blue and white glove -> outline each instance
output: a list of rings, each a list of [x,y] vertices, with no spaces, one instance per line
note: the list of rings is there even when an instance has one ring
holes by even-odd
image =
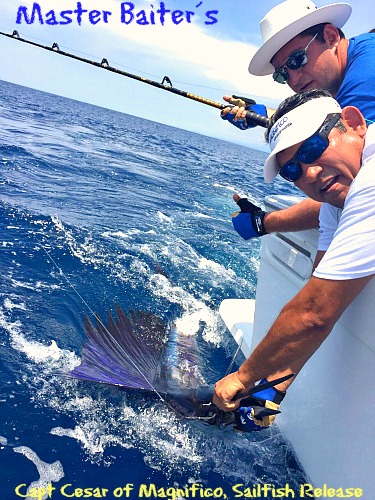
[[[246,432],[261,431],[270,426],[274,421],[278,413],[280,413],[279,409],[281,401],[284,399],[286,393],[278,390],[273,387],[254,393],[251,397],[243,399],[241,402],[241,406],[235,411],[235,426],[236,430]],[[259,382],[259,385],[268,381],[264,379]]]
[[[257,104],[254,100],[241,97],[233,96],[229,103],[235,106],[244,107],[246,111],[250,111],[263,116],[267,117],[267,107],[261,104]],[[235,120],[235,114],[228,112],[230,113],[225,114],[221,114],[221,119],[229,121],[233,125],[241,130],[245,130],[249,128],[254,128],[260,124],[252,119],[248,114],[246,118]]]
[[[258,237],[265,235],[267,232],[264,226],[264,217],[266,212],[262,211],[261,208],[252,203],[246,198],[241,198],[237,203],[241,210],[240,212],[236,212],[232,214],[232,221],[234,228],[243,239],[247,240],[251,238]]]

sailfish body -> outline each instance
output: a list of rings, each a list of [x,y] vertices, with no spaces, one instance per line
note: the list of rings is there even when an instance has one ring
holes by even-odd
[[[109,384],[125,388],[150,391],[169,396],[179,402],[189,413],[200,408],[198,413],[202,414],[201,403],[210,403],[213,393],[213,387],[206,385],[200,370],[199,356],[195,336],[185,335],[173,328],[168,329],[158,317],[148,312],[131,312],[127,314],[117,305],[116,310],[117,320],[108,312],[106,325],[97,316],[95,326],[85,315],[85,330],[88,340],[82,351],[81,363],[69,374],[75,378]]]

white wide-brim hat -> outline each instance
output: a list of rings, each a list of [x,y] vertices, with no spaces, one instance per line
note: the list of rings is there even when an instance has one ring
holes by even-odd
[[[286,0],[269,11],[260,23],[260,27],[263,43],[251,60],[248,68],[250,73],[258,76],[270,74],[274,73],[274,67],[270,62],[273,57],[282,47],[296,36],[305,30],[318,24],[325,23],[329,23],[338,28],[342,28],[351,15],[352,7],[346,3],[337,3],[318,8],[311,0]]]
[[[319,130],[328,114],[341,113],[342,109],[338,103],[333,97],[325,97],[314,98],[295,108],[278,119],[272,127],[269,133],[269,141],[271,152],[264,165],[264,178],[267,183],[272,182],[280,169],[276,156],[280,152],[286,149],[306,140]]]

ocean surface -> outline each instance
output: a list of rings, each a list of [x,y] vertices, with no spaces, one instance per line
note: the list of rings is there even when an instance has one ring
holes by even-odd
[[[244,435],[181,420],[157,397],[71,380],[66,375],[79,361],[84,342],[83,315],[113,311],[115,303],[127,310],[150,310],[168,323],[178,321],[188,333],[197,335],[206,381],[213,382],[224,375],[236,348],[219,316],[218,307],[224,298],[254,298],[257,277],[259,241],[242,242],[233,230],[229,216],[236,209],[231,197],[235,192],[248,193],[253,201],[260,203],[266,194],[292,194],[286,183],[263,184],[262,169],[265,153],[108,110],[0,81],[0,361],[0,438],[1,500],[25,497],[27,488],[34,488],[35,498],[47,498],[41,489],[50,482],[55,489],[48,498],[88,498],[79,488],[91,488],[92,498],[138,498],[138,486],[154,484],[160,489],[158,498],[176,498],[172,489],[163,497],[163,491],[199,482],[203,488],[221,489],[232,499],[231,485],[269,483],[277,487],[298,485],[305,480],[289,445],[275,427],[260,433]],[[135,489],[128,494],[123,488],[132,483]],[[261,498],[275,498],[270,492]]]

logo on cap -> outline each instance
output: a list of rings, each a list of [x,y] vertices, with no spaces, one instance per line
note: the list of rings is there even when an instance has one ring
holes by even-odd
[[[288,115],[285,115],[279,119],[272,128],[271,131],[270,135],[269,140],[271,147],[272,151],[276,145],[277,141],[278,138],[281,133],[292,124],[289,120],[289,119]]]

